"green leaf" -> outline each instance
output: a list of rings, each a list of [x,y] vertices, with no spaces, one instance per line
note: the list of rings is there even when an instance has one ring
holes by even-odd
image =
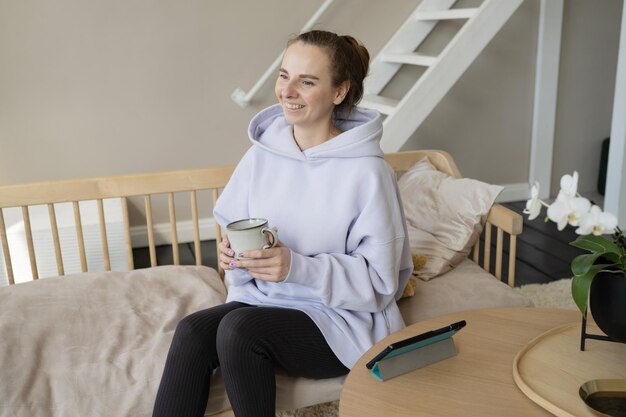
[[[586,313],[590,287],[592,281],[598,272],[611,268],[616,264],[599,264],[597,265],[592,265],[585,273],[574,276],[572,280],[572,296],[576,304],[583,315],[586,316]],[[582,255],[585,256],[593,256],[591,255]],[[573,263],[572,268],[573,270]]]
[[[571,267],[572,272],[575,276],[584,275],[590,270],[594,263],[599,257],[603,255],[602,253],[595,253],[593,254],[585,254],[577,256],[572,262]]]
[[[589,235],[582,236],[579,236],[575,241],[570,243],[570,245],[586,250],[592,253],[602,254],[604,257],[613,262],[619,262],[620,255],[620,251],[617,245],[601,236]]]

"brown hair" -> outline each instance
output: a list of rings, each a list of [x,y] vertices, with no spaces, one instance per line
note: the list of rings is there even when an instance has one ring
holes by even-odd
[[[347,35],[341,36],[331,32],[319,30],[314,30],[300,34],[293,38],[288,42],[288,46],[296,42],[300,42],[324,48],[328,51],[332,75],[332,81],[334,86],[338,86],[343,82],[348,80],[350,84],[349,90],[342,103],[336,106],[336,111],[341,112],[347,110],[348,112],[354,108],[362,98],[364,89],[363,82],[368,72],[370,55],[364,45],[351,36]]]

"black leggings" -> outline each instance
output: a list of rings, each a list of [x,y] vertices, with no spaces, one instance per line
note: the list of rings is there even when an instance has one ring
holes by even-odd
[[[207,405],[212,371],[220,366],[226,389],[231,405],[236,416],[274,417],[276,389],[274,371],[275,367],[283,368],[289,375],[317,379],[334,377],[346,374],[349,370],[337,358],[328,345],[316,324],[304,313],[294,309],[252,306],[237,302],[231,302],[188,315],[178,324],[170,348],[155,403],[153,417],[203,416]]]

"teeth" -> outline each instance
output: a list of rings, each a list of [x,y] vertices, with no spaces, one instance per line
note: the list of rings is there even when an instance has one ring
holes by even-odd
[[[285,107],[286,107],[291,110],[296,110],[300,109],[304,107],[304,105],[293,104],[289,103],[285,103]]]

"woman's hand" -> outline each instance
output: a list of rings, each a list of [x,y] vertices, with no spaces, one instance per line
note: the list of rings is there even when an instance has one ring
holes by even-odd
[[[225,270],[234,269],[234,264],[235,260],[234,255],[234,251],[230,247],[230,243],[226,234],[221,241],[218,245],[219,255],[219,262],[221,267]]]
[[[291,252],[289,248],[285,246],[282,242],[278,241],[275,247],[268,249],[245,251],[239,256],[247,259],[234,260],[234,268],[241,268],[246,269],[251,276],[257,279],[273,282],[279,282],[284,281],[287,277],[290,269],[291,259]]]
[[[231,248],[226,234],[218,245],[220,266],[225,270],[231,270],[239,268],[246,269],[253,278],[274,282],[280,282],[285,280],[289,272],[291,261],[291,250],[279,241],[278,241],[275,247],[268,249],[255,250],[243,252],[240,256],[249,259],[236,260],[234,251]]]

